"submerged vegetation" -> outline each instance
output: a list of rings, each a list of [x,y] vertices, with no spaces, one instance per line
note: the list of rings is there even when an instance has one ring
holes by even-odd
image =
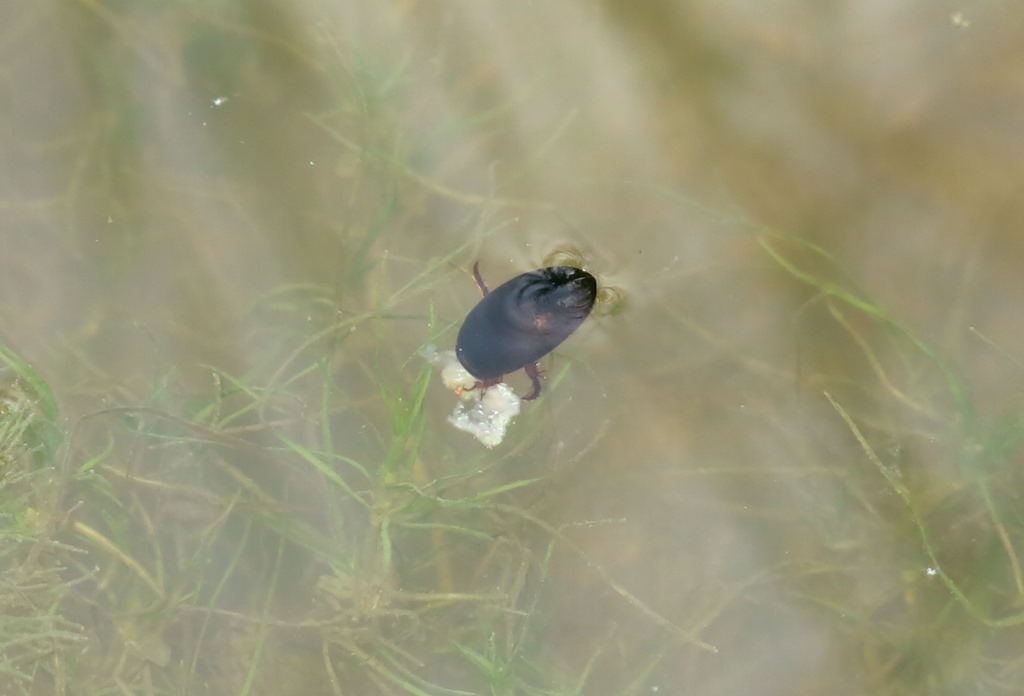
[[[1024,431],[1019,402],[1012,401],[981,417],[965,374],[900,319],[881,307],[847,278],[838,260],[818,245],[802,238],[761,230],[755,235],[761,248],[784,273],[810,291],[795,321],[840,333],[825,346],[830,350],[847,352],[841,372],[834,367],[835,355],[818,355],[807,360],[810,370],[798,375],[805,389],[820,394],[855,447],[838,458],[840,497],[849,505],[836,528],[828,530],[829,543],[799,571],[805,578],[791,582],[802,597],[834,616],[842,642],[870,673],[875,693],[895,694],[1012,693],[1024,683],[1024,662],[1015,654],[1024,638],[1024,577],[1020,557],[1024,529],[1018,495],[1024,482],[1021,445]],[[896,546],[904,571],[898,578],[881,573]]]
[[[59,432],[54,402],[44,381],[13,353],[5,353],[17,395],[6,398],[2,429],[7,521],[2,541],[10,568],[5,577],[4,653],[12,680],[25,693],[254,693],[565,694],[585,692],[590,666],[567,672],[552,661],[535,636],[548,566],[559,546],[586,558],[557,528],[529,509],[540,496],[539,478],[517,478],[476,447],[439,459],[424,403],[435,378],[428,363],[411,358],[404,371],[376,348],[370,363],[354,366],[368,377],[373,398],[353,392],[338,376],[353,368],[339,357],[356,329],[378,334],[394,297],[372,314],[345,318],[283,337],[273,359],[242,376],[209,367],[216,392],[175,405],[147,399],[148,406],[110,406],[81,417],[68,432]],[[275,312],[311,317],[312,307],[329,305],[331,296],[306,289],[276,293],[264,303]],[[685,643],[712,650],[596,569],[614,593]]]
[[[60,446],[56,404],[44,380],[16,354],[0,345],[0,358],[8,373],[15,376],[0,393],[0,693],[27,693],[36,680],[74,656],[81,648],[84,637],[83,628],[74,621],[67,600],[75,585],[75,577],[66,573],[66,565],[80,552],[77,547],[61,542],[56,535],[67,512],[62,503],[60,479],[54,472]]]
[[[355,353],[370,360],[349,365],[342,354],[363,330],[372,344],[385,332],[395,295],[361,316],[313,309],[331,306],[331,289],[283,288],[262,301],[279,328],[302,315],[301,331],[282,331],[272,357],[243,376],[208,367],[216,392],[180,402],[109,406],[64,425],[46,381],[18,355],[4,348],[8,384],[0,414],[0,456],[4,462],[0,590],[0,672],[6,693],[259,693],[556,694],[610,693],[593,682],[616,631],[595,639],[582,662],[570,662],[545,638],[547,581],[555,558],[571,559],[662,639],[661,647],[616,681],[615,693],[643,693],[667,656],[679,650],[712,655],[708,631],[769,586],[784,587],[800,604],[834,618],[837,639],[875,669],[881,694],[950,693],[949,686],[1010,694],[1024,666],[1013,652],[1024,626],[1024,589],[1017,545],[1023,528],[1016,502],[1022,468],[1015,462],[1023,428],[1011,413],[984,422],[972,408],[969,388],[929,345],[844,280],[825,250],[801,239],[760,231],[754,236],[780,275],[810,289],[796,322],[832,322],[865,361],[862,377],[819,369],[828,356],[807,359],[800,380],[828,406],[852,446],[828,465],[834,496],[847,504],[843,517],[826,521],[815,552],[772,566],[701,601],[706,606],[685,626],[665,616],[594,561],[544,509],[544,468],[525,479],[513,473],[532,436],[526,427],[506,453],[489,457],[482,448],[441,446],[448,426],[425,406],[435,382],[427,363],[386,354],[383,343]],[[906,574],[863,582],[860,565],[880,560],[894,537],[906,551]],[[426,288],[444,258],[399,293]],[[822,468],[818,456],[805,451],[805,476]],[[353,366],[373,392],[351,391]]]

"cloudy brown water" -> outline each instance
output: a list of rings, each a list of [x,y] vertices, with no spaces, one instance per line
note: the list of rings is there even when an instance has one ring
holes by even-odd
[[[47,420],[45,391],[52,390],[60,415],[24,436],[35,450],[8,467],[3,551],[14,588],[0,598],[14,616],[40,614],[37,636],[0,617],[0,646],[18,666],[0,669],[3,691],[38,694],[1018,694],[1024,691],[1024,610],[1021,424],[1024,282],[1024,21],[1016,2],[616,2],[224,2],[126,3],[46,0],[0,11],[0,322],[9,418],[22,398],[36,402],[35,426]],[[480,297],[469,272],[476,260],[491,287],[568,250],[620,297],[545,360],[545,394],[525,407],[501,446],[489,451],[445,422],[454,400],[418,354],[425,345],[452,348],[459,323]],[[26,589],[37,576],[56,588],[40,603]],[[530,388],[522,373],[508,378],[521,394]]]

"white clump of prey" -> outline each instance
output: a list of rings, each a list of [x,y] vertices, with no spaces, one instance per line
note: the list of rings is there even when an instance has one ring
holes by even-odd
[[[501,443],[512,420],[520,412],[521,400],[508,385],[503,382],[486,388],[473,388],[478,380],[463,367],[452,350],[439,352],[432,344],[421,349],[421,355],[431,364],[440,368],[442,381],[447,388],[455,392],[460,398],[448,419],[455,428],[473,435],[486,447],[492,448]]]

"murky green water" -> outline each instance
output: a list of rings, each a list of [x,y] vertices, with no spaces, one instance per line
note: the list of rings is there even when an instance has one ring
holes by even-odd
[[[1024,29],[1015,3],[718,3],[299,2],[123,3],[77,0],[0,10],[0,322],[6,390],[0,416],[3,500],[0,691],[39,694],[1019,694],[1024,688],[1024,521],[1020,513],[1022,356]],[[468,271],[476,260],[492,286],[571,248],[625,303],[594,318],[544,362],[545,396],[525,406],[503,444],[489,451],[445,422],[455,400],[417,353],[428,343],[451,349],[461,319],[480,297]],[[530,389],[522,373],[509,378],[520,394]]]

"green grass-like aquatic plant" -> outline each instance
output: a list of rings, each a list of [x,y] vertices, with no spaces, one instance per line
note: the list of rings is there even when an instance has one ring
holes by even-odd
[[[1024,583],[1018,542],[1024,530],[1015,495],[1021,484],[1019,460],[1022,432],[1018,406],[1012,405],[992,423],[979,419],[967,382],[940,348],[923,340],[911,327],[876,303],[844,277],[837,260],[819,246],[789,235],[760,231],[756,238],[771,260],[810,291],[799,319],[816,310],[842,332],[867,366],[859,381],[837,380],[825,375],[806,384],[817,388],[862,455],[841,475],[858,506],[848,514],[866,529],[877,529],[883,536],[846,540],[838,559],[858,550],[866,558],[880,553],[892,535],[909,546],[908,569],[896,584],[889,578],[879,580],[903,595],[882,594],[886,603],[875,606],[860,604],[852,597],[811,590],[802,596],[833,614],[847,628],[846,639],[859,646],[865,658],[884,664],[889,676],[877,684],[878,693],[952,693],[949,686],[988,693],[1014,692],[995,672],[1021,675],[1022,663],[1013,658],[994,671],[985,666],[1002,660],[999,645],[1014,645],[1024,621]],[[820,577],[834,577],[839,587],[867,569],[852,569],[823,560],[806,586],[820,587]],[[971,529],[970,553],[953,543],[959,528]],[[935,456],[903,460],[903,442]],[[897,507],[866,492],[880,484]],[[880,669],[880,665],[866,664],[864,670]]]
[[[54,685],[67,685],[60,662],[79,650],[84,637],[82,627],[66,616],[66,599],[74,584],[64,576],[61,560],[78,553],[76,548],[57,539],[59,508],[55,507],[53,497],[60,488],[53,464],[58,459],[61,443],[57,421],[57,403],[49,386],[30,364],[8,347],[0,345],[0,359],[13,374],[0,396],[0,692],[29,694],[33,684],[50,679]]]

